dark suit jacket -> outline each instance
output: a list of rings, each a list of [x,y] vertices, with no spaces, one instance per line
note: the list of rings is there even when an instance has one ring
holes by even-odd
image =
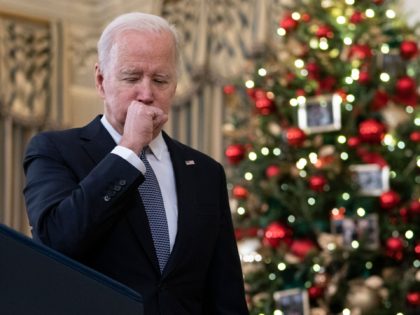
[[[24,192],[30,222],[34,238],[47,245],[133,288],[143,295],[146,315],[165,314],[181,315],[218,314],[248,314],[244,298],[243,280],[234,236],[227,195],[225,174],[221,165],[210,158],[164,135],[173,164],[178,201],[178,231],[173,251],[161,276],[146,214],[137,189],[144,179],[143,174],[121,157],[110,153],[116,144],[101,123],[99,116],[85,127],[55,132],[45,132],[33,137],[27,148],[24,165],[27,180]],[[188,160],[194,160],[194,165],[186,165]]]

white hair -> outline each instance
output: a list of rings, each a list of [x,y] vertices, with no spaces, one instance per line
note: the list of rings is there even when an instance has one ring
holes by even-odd
[[[181,63],[179,37],[174,25],[169,24],[167,20],[159,16],[138,12],[133,12],[121,15],[117,17],[106,26],[101,35],[97,44],[98,60],[101,71],[104,71],[109,61],[111,49],[115,43],[116,37],[122,32],[130,30],[158,32],[156,33],[165,32],[169,32],[173,36],[175,48],[177,71],[178,73]]]

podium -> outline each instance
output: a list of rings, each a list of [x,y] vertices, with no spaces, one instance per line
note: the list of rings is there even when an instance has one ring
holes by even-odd
[[[37,315],[114,315],[118,314],[131,315],[143,315],[142,297],[135,291],[120,283],[53,250],[43,245],[36,243],[29,238],[5,226],[0,223],[0,315],[22,315],[26,314]]]

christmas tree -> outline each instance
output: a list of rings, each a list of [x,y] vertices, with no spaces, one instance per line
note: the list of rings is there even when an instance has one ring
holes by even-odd
[[[248,301],[251,314],[289,315],[294,314],[395,315],[420,314],[420,158],[419,154],[420,132],[420,115],[417,83],[420,79],[420,59],[418,55],[418,38],[413,27],[409,27],[397,13],[397,2],[389,0],[297,0],[282,9],[270,45],[252,61],[251,70],[239,82],[225,86],[226,113],[227,121],[224,127],[227,143],[225,152],[229,187],[239,249],[242,262]]]

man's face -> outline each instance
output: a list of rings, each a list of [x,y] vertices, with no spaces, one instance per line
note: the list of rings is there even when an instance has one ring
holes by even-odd
[[[110,53],[110,57],[103,70],[96,66],[96,87],[105,104],[105,115],[113,127],[122,135],[128,107],[133,101],[138,101],[150,106],[156,106],[168,114],[174,97],[177,84],[176,65],[175,44],[172,35],[166,32],[156,33],[141,31],[126,31],[118,35]]]

